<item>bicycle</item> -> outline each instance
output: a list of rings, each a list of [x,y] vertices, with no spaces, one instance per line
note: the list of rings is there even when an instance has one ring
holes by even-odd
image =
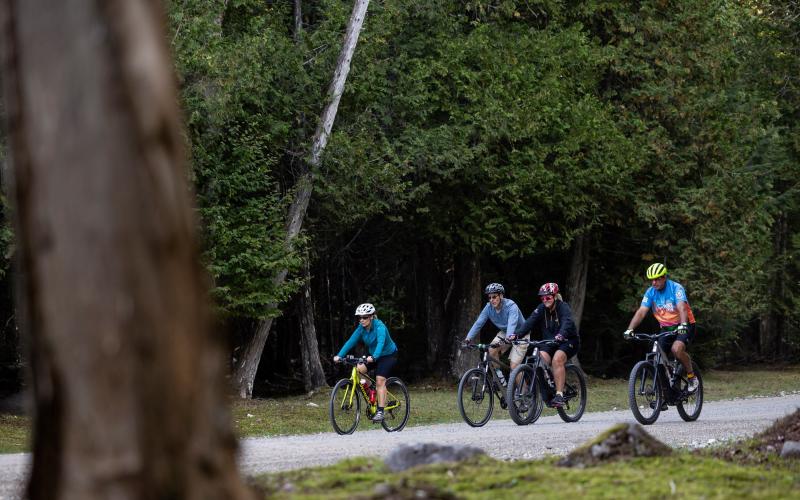
[[[700,416],[703,400],[703,383],[701,374],[696,364],[692,361],[693,372],[698,382],[698,389],[690,394],[688,390],[688,382],[683,365],[676,359],[672,359],[659,344],[660,339],[678,334],[671,331],[657,334],[634,333],[631,340],[653,342],[653,347],[644,360],[640,361],[633,367],[629,378],[628,397],[631,410],[637,421],[644,425],[650,425],[657,420],[661,412],[674,405],[684,422],[694,421]]]
[[[367,418],[371,419],[377,410],[376,395],[371,398],[360,379],[370,380],[372,389],[376,388],[375,380],[367,374],[363,374],[358,371],[357,366],[362,363],[366,363],[366,356],[360,357],[348,356],[341,359],[341,363],[352,366],[351,377],[339,380],[332,389],[329,410],[330,420],[335,431],[340,435],[351,434],[357,427],[360,420],[362,399],[365,405]],[[384,420],[380,423],[387,432],[394,432],[401,431],[408,421],[410,410],[410,400],[408,390],[403,381],[397,377],[389,377],[386,381],[386,404],[384,408]]]
[[[508,365],[503,364],[499,359],[489,356],[488,349],[499,347],[499,343],[493,344],[463,344],[462,348],[481,351],[481,359],[476,368],[469,369],[461,377],[458,388],[458,406],[462,417],[471,427],[480,427],[486,424],[491,418],[494,407],[494,399],[493,395],[497,397],[503,410],[507,408],[506,402],[503,395],[505,380],[499,377],[495,370],[499,371],[502,376],[502,368],[508,369]],[[497,368],[492,369],[493,363]]]
[[[527,345],[534,350],[525,360],[510,373],[506,399],[509,403],[509,412],[513,421],[519,425],[528,425],[538,420],[545,404],[551,408],[551,401],[557,392],[551,368],[540,355],[541,348],[556,346],[560,343],[551,340],[535,341],[522,339],[511,341],[516,345]],[[565,367],[565,383],[563,393],[565,405],[556,408],[561,419],[568,423],[578,421],[585,411],[587,399],[586,379],[584,374],[577,366],[568,363]]]

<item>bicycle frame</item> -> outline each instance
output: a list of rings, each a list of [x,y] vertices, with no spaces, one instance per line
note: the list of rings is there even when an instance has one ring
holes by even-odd
[[[353,399],[357,393],[361,395],[367,407],[369,415],[373,415],[377,410],[377,396],[376,403],[369,402],[369,396],[360,381],[361,377],[370,381],[372,387],[377,391],[377,384],[375,380],[366,373],[362,373],[358,371],[358,364],[353,364],[350,379],[353,388],[358,388],[358,393],[355,389],[344,397],[344,399],[350,407],[353,403]],[[392,410],[399,407],[399,398],[395,397],[387,388],[386,397],[386,405],[383,410],[387,411]],[[348,356],[344,362],[352,364],[355,359]]]
[[[490,345],[478,344],[478,348],[482,351],[482,357],[476,367],[480,369],[486,374],[486,381],[491,384],[492,391],[498,398],[498,400],[502,401],[502,385],[497,379],[497,377],[494,371],[495,368],[506,369],[510,367],[498,359],[489,355],[489,347],[496,347],[499,345]]]
[[[635,334],[636,340],[653,340],[653,345],[651,351],[645,355],[645,361],[652,363],[655,371],[655,380],[661,388],[664,401],[668,404],[675,404],[675,401],[679,400],[681,395],[677,395],[673,394],[673,388],[676,381],[677,365],[678,361],[669,357],[668,353],[664,351],[659,342],[660,338],[672,335],[676,335],[672,332],[668,332],[655,335],[641,334]],[[667,380],[663,380],[669,383],[661,383],[663,378]],[[638,391],[644,391],[644,388],[640,387]]]
[[[543,359],[540,354],[540,348],[538,344],[541,342],[548,342],[546,341],[527,341],[523,340],[514,342],[521,344],[526,343],[530,345],[534,345],[533,353],[525,358],[524,364],[531,366],[534,370],[534,376],[533,383],[538,378],[540,373],[543,374],[548,386],[546,388],[543,384],[541,397],[548,400],[551,395],[545,392],[549,392],[555,393],[555,383],[551,368]]]

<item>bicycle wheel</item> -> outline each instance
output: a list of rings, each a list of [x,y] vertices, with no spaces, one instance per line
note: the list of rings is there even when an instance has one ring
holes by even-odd
[[[463,419],[471,426],[478,427],[485,425],[491,417],[493,409],[494,400],[491,385],[491,380],[487,377],[486,372],[478,368],[473,368],[464,373],[460,381],[458,391],[458,402],[459,410]]]
[[[407,423],[410,411],[410,400],[407,387],[398,377],[390,377],[386,382],[387,395],[384,410],[384,419],[382,423],[383,428],[389,432],[401,431]]]
[[[566,422],[576,422],[581,418],[585,410],[587,402],[587,395],[586,380],[582,371],[576,365],[567,365],[565,368],[565,376],[564,397],[566,402],[563,408],[557,408],[557,411],[562,420]]]
[[[340,379],[334,387],[331,394],[329,412],[332,425],[335,431],[340,435],[351,434],[357,428],[360,418],[360,409],[361,401],[356,389],[351,380],[347,379]]]
[[[682,365],[679,365],[677,372],[679,388],[681,395],[680,399],[677,404],[677,410],[682,419],[687,422],[696,420],[699,416],[702,409],[703,399],[703,381],[699,370],[696,364],[692,362],[694,374],[697,379],[699,384],[697,390],[693,393],[689,394],[687,389],[688,385],[685,370]]]
[[[535,375],[535,370],[530,365],[522,364],[515,368],[509,376],[509,384],[507,390],[506,398],[510,415],[513,421],[519,425],[527,425],[536,421],[541,414],[543,403],[537,384],[539,383]]]
[[[631,372],[629,380],[628,395],[630,408],[636,420],[644,425],[649,425],[655,422],[660,414],[662,402],[662,393],[660,385],[660,381],[656,378],[656,370],[652,363],[648,361],[640,361],[634,367]]]

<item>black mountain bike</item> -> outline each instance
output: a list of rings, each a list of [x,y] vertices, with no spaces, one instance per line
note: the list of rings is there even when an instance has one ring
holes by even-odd
[[[533,350],[523,363],[516,367],[509,376],[506,400],[509,402],[509,412],[513,421],[519,425],[527,425],[536,421],[540,416],[544,405],[552,407],[550,403],[556,392],[553,376],[550,368],[540,356],[540,349],[558,345],[556,341],[533,341],[522,339],[511,342],[517,345],[527,344]],[[579,367],[568,363],[565,368],[564,406],[557,408],[558,415],[566,422],[577,422],[582,416],[586,407],[587,398],[586,379]]]
[[[489,356],[488,349],[501,346],[499,344],[463,344],[462,348],[481,351],[481,359],[477,367],[466,371],[461,377],[458,388],[458,404],[459,410],[465,422],[474,427],[480,427],[486,424],[491,418],[494,406],[493,394],[497,397],[503,409],[508,408],[503,394],[505,390],[505,380],[500,380],[495,370],[508,369],[508,365],[493,357]]]
[[[703,402],[703,380],[696,363],[692,361],[693,371],[699,385],[695,392],[689,393],[685,369],[681,363],[667,354],[658,343],[659,339],[678,335],[674,332],[665,332],[657,334],[634,333],[632,339],[637,341],[654,342],[650,353],[633,367],[629,379],[628,395],[630,408],[637,421],[644,425],[652,424],[657,420],[661,412],[674,405],[684,421],[694,421],[699,417]]]

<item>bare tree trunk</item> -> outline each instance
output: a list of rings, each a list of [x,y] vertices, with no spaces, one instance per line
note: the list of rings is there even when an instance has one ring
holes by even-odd
[[[460,343],[466,335],[483,307],[482,294],[480,261],[476,255],[460,255],[456,257],[454,270],[455,290],[457,301],[451,324],[455,326],[450,345],[452,354],[451,374],[457,378],[478,361],[474,351],[461,350]]]
[[[302,31],[302,0],[293,0],[293,7],[294,29],[293,33],[294,41],[297,42],[299,41]]]
[[[291,248],[301,229],[313,189],[313,171],[319,166],[321,157],[330,135],[350,67],[350,63],[355,49],[368,6],[370,0],[356,0],[347,28],[344,42],[328,92],[329,101],[325,107],[315,134],[306,171],[302,173],[295,186],[295,197],[290,207],[287,219],[286,245]],[[261,356],[269,334],[272,322],[271,318],[260,322],[254,336],[245,348],[241,357],[236,360],[233,379],[241,398],[248,398],[252,396],[253,385]],[[277,285],[282,285],[289,271],[285,269],[278,273],[274,280]],[[278,304],[272,304],[272,308],[277,308]]]
[[[573,319],[579,332],[585,302],[587,278],[589,263],[589,242],[590,238],[589,234],[584,232],[577,236],[573,243],[571,264],[566,289],[568,294],[567,299],[573,314]],[[571,362],[576,365],[581,366],[577,354],[571,358]]]
[[[583,233],[576,238],[573,243],[570,270],[566,285],[567,299],[573,314],[573,318],[579,330],[581,322],[585,302],[587,279],[589,263],[589,234]]]
[[[207,280],[199,263],[192,204],[186,184],[185,152],[173,72],[159,4],[151,1],[27,0],[0,3],[4,49],[3,66],[13,157],[12,192],[15,198],[24,329],[30,344],[32,384],[35,406],[33,426],[33,464],[27,492],[30,499],[251,498],[251,492],[241,483],[235,463],[236,442],[226,409],[224,347],[211,331]]]
[[[310,392],[328,386],[320,359],[317,337],[314,321],[314,306],[310,292],[310,273],[308,259],[306,259],[305,268],[305,282],[296,301],[298,318],[300,318],[301,346],[301,356],[305,391]]]
[[[428,344],[426,348],[426,360],[428,369],[435,373],[444,373],[446,367],[442,366],[449,356],[450,344],[444,316],[444,295],[441,272],[431,249],[427,245],[423,245],[422,272],[424,281],[423,290],[424,311],[426,330],[424,337]]]
[[[787,251],[788,233],[788,226],[785,213],[781,213],[776,219],[773,231],[773,249],[774,261],[779,263],[773,272],[769,289],[770,299],[770,310],[762,316],[759,328],[759,349],[762,356],[766,358],[775,359],[780,353],[780,347],[785,325],[785,313],[783,309],[786,299],[786,289],[785,282],[786,270],[783,262]]]

